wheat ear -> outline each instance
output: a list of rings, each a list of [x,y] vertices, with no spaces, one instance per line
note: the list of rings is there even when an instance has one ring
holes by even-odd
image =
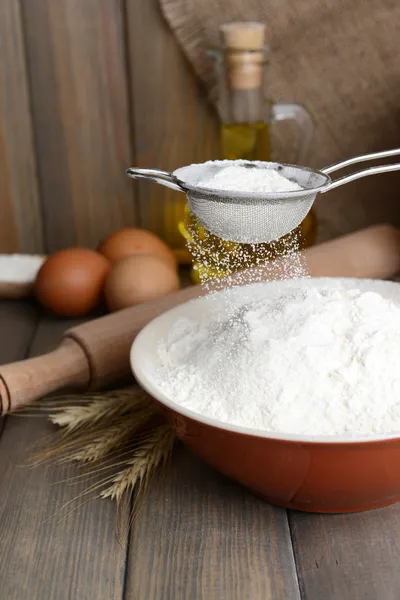
[[[125,492],[135,490],[138,486],[142,493],[147,487],[155,470],[165,464],[170,456],[176,440],[176,436],[168,425],[162,425],[151,431],[141,445],[136,449],[131,459],[126,463],[126,467],[115,475],[110,486],[100,493],[101,497],[115,499],[119,504]]]

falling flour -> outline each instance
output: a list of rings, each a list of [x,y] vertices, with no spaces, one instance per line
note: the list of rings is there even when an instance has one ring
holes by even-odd
[[[193,215],[187,217],[185,224],[187,246],[193,260],[200,282],[207,285],[209,281],[223,279],[229,281],[232,275],[236,274],[236,283],[247,284],[265,279],[266,269],[256,269],[277,258],[285,258],[285,268],[292,277],[306,276],[303,262],[297,251],[303,246],[301,226],[295,229],[282,238],[266,243],[250,244],[230,242],[211,234],[202,227]],[[303,189],[300,185],[288,179],[272,168],[264,168],[262,163],[255,161],[250,164],[259,165],[260,169],[247,166],[249,162],[244,160],[226,161],[208,161],[202,165],[201,174],[193,183],[200,187],[218,190],[264,194],[265,193],[291,192]],[[237,273],[241,273],[238,280]]]
[[[400,309],[397,304],[374,292],[352,289],[290,285],[278,293],[248,298],[225,319],[212,312],[211,317],[193,321],[183,317],[176,322],[158,348],[160,362],[159,383],[165,392],[179,404],[195,412],[223,422],[266,431],[308,435],[373,434],[400,431]]]

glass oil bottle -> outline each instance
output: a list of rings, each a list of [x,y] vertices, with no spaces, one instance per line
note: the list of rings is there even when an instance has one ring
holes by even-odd
[[[220,48],[209,52],[214,61],[216,80],[217,106],[221,124],[220,134],[221,148],[221,158],[233,160],[241,159],[271,161],[270,127],[274,122],[289,119],[298,121],[300,132],[300,148],[303,154],[312,134],[312,125],[310,117],[302,106],[286,103],[272,105],[268,102],[266,94],[266,78],[268,63],[268,49],[264,46],[265,26],[260,23],[232,23],[221,26],[220,31],[222,43]],[[185,238],[194,263],[192,277],[195,282],[205,282],[215,278],[225,277],[239,270],[265,262],[285,253],[285,248],[290,248],[295,243],[301,249],[314,244],[316,236],[316,216],[312,210],[296,231],[274,242],[266,244],[239,244],[223,240],[209,233],[197,220],[186,207],[184,220],[179,224],[180,232]]]

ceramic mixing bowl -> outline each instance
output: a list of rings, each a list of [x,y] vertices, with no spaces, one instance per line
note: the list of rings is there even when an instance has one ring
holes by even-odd
[[[221,294],[216,294],[213,298],[205,297],[191,301],[161,315],[146,326],[136,338],[131,351],[131,365],[137,381],[154,399],[179,438],[199,456],[222,473],[242,484],[269,502],[283,507],[312,512],[349,512],[366,510],[394,503],[400,499],[400,435],[341,437],[298,436],[273,433],[227,424],[195,413],[178,405],[165,394],[157,382],[155,374],[159,367],[157,344],[166,334],[177,318],[184,316],[194,319],[203,318],[210,311],[225,309]],[[329,284],[336,284],[358,289],[375,291],[400,303],[400,285],[396,283],[370,280],[330,279]],[[257,284],[259,292],[271,291],[288,284],[288,281]],[[326,285],[327,279],[308,279],[302,285]],[[244,288],[237,293],[245,294]]]

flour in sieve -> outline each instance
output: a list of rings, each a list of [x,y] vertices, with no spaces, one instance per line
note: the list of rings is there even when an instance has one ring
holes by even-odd
[[[400,307],[376,293],[355,290],[307,287],[301,289],[293,285],[273,297],[258,298],[238,307],[230,318],[196,322],[181,318],[172,328],[158,349],[161,366],[159,382],[164,391],[179,404],[195,412],[224,422],[266,431],[311,435],[370,434],[400,431]]]
[[[241,165],[239,160],[238,164],[234,164],[221,169],[211,176],[205,178],[198,182],[197,185],[212,189],[229,191],[262,193],[295,191],[303,189],[300,185],[279,174],[276,170],[261,168],[249,168]]]

